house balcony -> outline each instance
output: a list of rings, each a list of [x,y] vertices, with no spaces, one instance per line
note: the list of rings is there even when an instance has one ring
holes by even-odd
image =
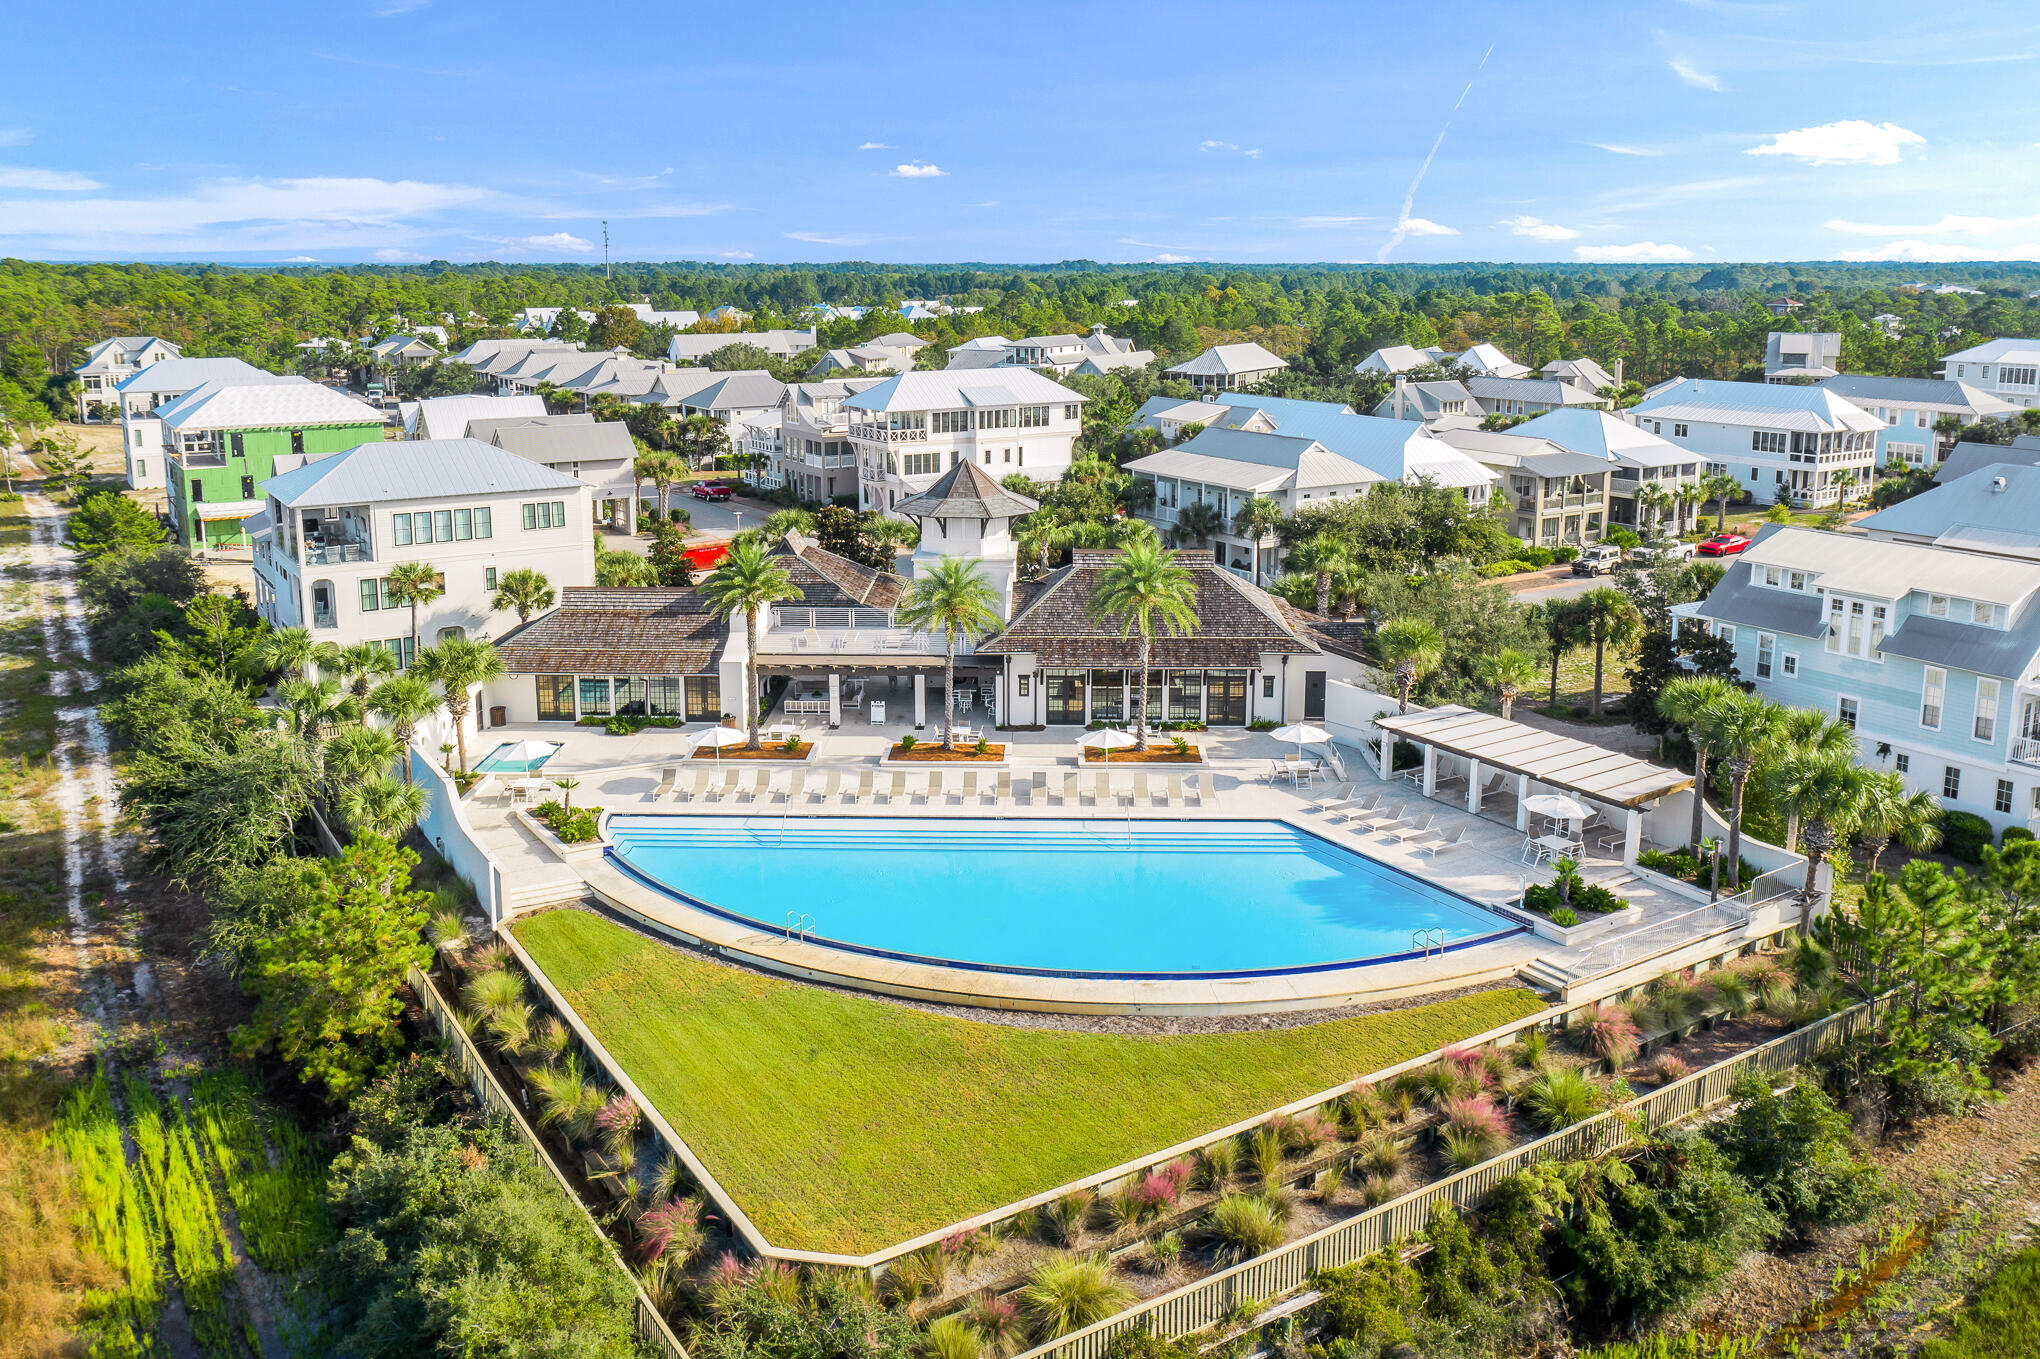
[[[352,542],[308,543],[304,547],[304,564],[308,566],[326,566],[368,562],[374,559],[368,544]]]
[[[335,612],[330,608],[314,608],[312,616],[312,624],[315,629],[331,629],[337,627],[337,620]]]
[[[2040,739],[2025,737],[2014,738],[2011,743],[2009,759],[2014,762],[2040,768]]]
[[[927,429],[901,428],[892,428],[886,425],[866,423],[849,425],[850,438],[877,443],[924,442],[929,438]]]

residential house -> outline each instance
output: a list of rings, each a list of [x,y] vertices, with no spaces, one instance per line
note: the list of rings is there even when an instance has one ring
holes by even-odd
[[[702,318],[698,312],[691,310],[656,310],[646,301],[624,304],[646,326],[666,325],[682,331],[698,324]],[[527,308],[513,316],[511,324],[521,332],[550,334],[565,307],[554,306]],[[584,322],[593,322],[596,313],[588,310],[574,309]]]
[[[1841,335],[1833,332],[1774,332],[1768,332],[1765,365],[1765,381],[1772,383],[1814,381],[1834,377],[1840,370]]]
[[[1885,508],[1858,522],[1858,529],[1876,540],[1932,546],[2040,562],[2040,466],[2010,458],[1982,464],[1958,477],[1944,478],[1938,486]]]
[[[754,468],[765,457],[776,457],[777,484],[791,489],[805,502],[816,503],[848,496],[854,503],[859,493],[858,454],[848,435],[853,413],[844,409],[844,401],[883,382],[877,377],[788,384],[777,409],[779,418],[771,449],[763,448],[765,425],[753,422],[750,451]]]
[[[1964,381],[1848,374],[1827,378],[1819,384],[1868,411],[1885,425],[1877,444],[1877,465],[1899,464],[1930,469],[1955,441],[1955,435],[1936,432],[1940,420],[1951,417],[1966,426],[1984,419],[2016,416],[2020,408]]]
[[[1786,297],[1779,297],[1767,301],[1765,305],[1772,315],[1778,317],[1784,317],[1801,309],[1805,305],[1798,300]]]
[[[735,370],[715,373],[712,380],[679,397],[677,412],[680,417],[705,416],[727,425],[769,414],[777,410],[787,386],[763,370]]]
[[[78,421],[86,422],[118,415],[118,406],[112,394],[120,384],[149,366],[182,356],[181,347],[160,337],[148,336],[116,336],[96,343],[87,350],[83,361],[71,371],[80,383],[78,394]]]
[[[1855,730],[1860,762],[1897,772],[1909,790],[1930,792],[1947,808],[1980,815],[1995,827],[2028,826],[2040,806],[2040,611],[2040,565],[2029,529],[2019,558],[1889,536],[1840,535],[1792,526],[1766,526],[1704,601],[1675,608],[1680,628],[1703,626],[1733,645],[1738,675],[1767,699],[1827,713]],[[2040,523],[2039,488],[2023,487],[2023,520]],[[1949,508],[1958,514],[1974,513],[1977,495],[1966,489]]]
[[[950,357],[945,367],[946,371],[973,370],[1002,366],[1008,366],[1013,342],[1000,335],[975,337],[947,350]]]
[[[1873,324],[1877,326],[1882,333],[1889,337],[1896,337],[1904,331],[1904,319],[1899,315],[1887,312],[1877,314],[1871,318]]]
[[[512,396],[460,395],[399,402],[399,420],[403,440],[442,440],[464,437],[471,420],[526,418],[546,415],[543,400],[535,395]]]
[[[1945,379],[1974,382],[1984,392],[2021,407],[2040,407],[2040,339],[2002,338],[1943,356],[1940,376]]]
[[[1004,366],[1026,367],[1060,376],[1074,372],[1089,375],[1102,375],[1122,369],[1144,367],[1155,360],[1152,352],[1136,348],[1132,341],[1107,335],[1105,325],[1095,323],[1085,335],[1036,336],[1005,342]],[[950,366],[955,366],[954,350]]]
[[[478,340],[452,356],[452,361],[470,367],[480,379],[496,381],[502,373],[532,353],[539,351],[554,351],[583,352],[580,343],[541,338],[520,337]]]
[[[1165,396],[1148,398],[1138,410],[1128,429],[1153,428],[1169,443],[1177,443],[1198,429],[1218,424],[1233,428],[1256,429],[1260,432],[1273,432],[1274,420],[1244,408],[1221,405],[1208,396],[1198,401]]]
[[[316,641],[382,643],[407,667],[416,657],[410,607],[390,594],[389,575],[401,563],[429,563],[441,581],[442,595],[420,605],[414,640],[427,647],[449,636],[494,637],[516,625],[516,613],[494,607],[501,571],[535,569],[557,588],[592,584],[594,536],[585,483],[473,438],[366,444],[337,453],[279,459],[277,472],[259,485],[265,509],[254,521],[255,608],[274,627],[308,627]]]
[[[383,414],[362,401],[299,377],[248,384],[230,378],[201,384],[156,410],[168,456],[167,499],[173,529],[180,544],[197,551],[241,550],[250,544],[242,522],[264,509],[257,487],[272,475],[277,457],[334,453],[384,438]]]
[[[444,352],[427,337],[416,334],[396,334],[375,342],[367,350],[373,366],[382,371],[438,360]]]
[[[1287,362],[1255,342],[1215,345],[1196,357],[1165,370],[1165,376],[1185,380],[1201,391],[1228,391],[1248,389],[1289,366]]]
[[[676,365],[697,365],[717,350],[738,344],[753,346],[776,358],[787,358],[815,347],[817,340],[815,329],[809,328],[710,334],[675,334],[669,342],[668,357]]]
[[[225,381],[247,386],[295,380],[259,369],[238,358],[176,358],[156,362],[122,380],[111,392],[123,425],[123,442],[127,485],[135,490],[160,490],[166,486],[168,451],[156,410],[206,382]]]
[[[2007,445],[1958,442],[1949,450],[1945,459],[1935,471],[1935,481],[1946,484],[1988,465],[2001,462],[2022,465],[2040,465],[2040,435],[2018,435]]]
[[[1621,360],[1617,361],[1616,371],[1612,373],[1593,359],[1585,357],[1564,359],[1555,359],[1544,365],[1540,372],[1546,379],[1565,382],[1588,394],[1598,395],[1605,389],[1621,387]]]
[[[1462,353],[1448,356],[1448,362],[1452,365],[1465,368],[1477,376],[1501,379],[1525,379],[1531,372],[1529,367],[1514,360],[1493,344],[1482,342],[1474,345]]]
[[[1532,416],[1559,409],[1607,410],[1613,403],[1607,398],[1564,380],[1520,377],[1472,376],[1465,380],[1464,387],[1488,415]]]
[[[1654,485],[1670,492],[1677,503],[1678,524],[1682,529],[1692,523],[1700,500],[1699,487],[1705,464],[1698,454],[1600,410],[1569,409],[1549,412],[1510,428],[1504,435],[1540,440],[1572,452],[1606,459],[1615,465],[1609,484],[1608,525],[1636,529],[1650,518],[1639,506],[1640,491]]]
[[[600,421],[589,413],[543,414],[472,418],[463,429],[463,436],[501,449],[583,482],[590,490],[590,511],[596,521],[629,533],[637,531],[640,483],[634,472],[638,449],[626,426],[619,421]]]
[[[846,348],[832,349],[825,352],[809,370],[808,377],[819,379],[835,374],[905,373],[914,370],[916,362],[914,348],[889,346],[873,341]],[[917,342],[915,349],[926,343]]]
[[[1354,366],[1354,373],[1377,372],[1392,375],[1405,374],[1420,368],[1447,365],[1451,359],[1447,351],[1436,345],[1422,348],[1406,345],[1392,345],[1376,349]]]
[[[1039,481],[1054,481],[1071,465],[1084,396],[1024,367],[980,372],[911,372],[888,378],[843,400],[850,415],[848,434],[858,457],[860,508],[891,513],[900,501],[926,491],[940,474],[965,458],[989,469],[997,480],[1017,472]]]
[[[1444,417],[1470,417],[1477,422],[1487,414],[1486,410],[1472,395],[1464,383],[1454,380],[1408,382],[1406,375],[1397,373],[1391,393],[1375,406],[1372,414],[1378,417],[1432,423]]]
[[[1511,516],[1504,521],[1522,541],[1553,548],[1565,545],[1583,546],[1601,541],[1609,525],[1610,489],[1617,466],[1606,458],[1568,451],[1544,439],[1517,437],[1510,433],[1472,429],[1446,429],[1435,436],[1500,477],[1500,493],[1506,496]]]
[[[1700,456],[1710,471],[1728,473],[1759,503],[1783,502],[1813,508],[1840,504],[1871,478],[1883,422],[1825,387],[1688,379],[1665,386],[1625,413],[1634,424]]]

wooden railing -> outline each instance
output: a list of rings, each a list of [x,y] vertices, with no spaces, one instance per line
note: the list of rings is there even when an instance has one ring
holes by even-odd
[[[424,1012],[450,1047],[450,1055],[473,1094],[488,1112],[508,1122],[548,1171],[603,1245],[612,1263],[630,1282],[633,1293],[634,1327],[639,1340],[652,1354],[671,1359],[688,1359],[687,1352],[643,1289],[636,1276],[534,1132],[518,1106],[498,1080],[430,977],[413,967],[407,979]]]
[[[1479,1202],[1501,1182],[1538,1161],[1595,1155],[1726,1100],[1736,1079],[1746,1073],[1774,1073],[1797,1068],[1822,1048],[1855,1035],[1872,1022],[1872,1005],[1865,1002],[1542,1139],[1530,1143],[1278,1249],[1151,1300],[1107,1320],[1025,1352],[1019,1359],[1100,1359],[1117,1335],[1137,1327],[1170,1339],[1199,1331],[1224,1319],[1242,1302],[1269,1300],[1302,1287],[1316,1271],[1344,1266],[1425,1229],[1438,1206],[1469,1207]]]

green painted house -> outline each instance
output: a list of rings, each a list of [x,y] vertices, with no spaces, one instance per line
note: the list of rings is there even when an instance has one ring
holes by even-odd
[[[257,486],[274,474],[278,457],[334,453],[384,438],[385,421],[381,412],[363,401],[302,378],[254,385],[220,381],[205,383],[155,412],[163,425],[169,510],[179,543],[193,550],[245,548],[250,543],[242,522],[265,508]]]

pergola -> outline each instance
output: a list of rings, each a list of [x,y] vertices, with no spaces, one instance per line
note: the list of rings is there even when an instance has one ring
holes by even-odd
[[[1436,796],[1440,753],[1467,761],[1467,810],[1479,814],[1484,776],[1497,772],[1516,776],[1516,828],[1528,831],[1526,804],[1532,782],[1578,795],[1622,812],[1625,825],[1623,862],[1633,864],[1641,851],[1643,812],[1660,799],[1693,788],[1692,776],[1582,741],[1453,704],[1420,712],[1382,716],[1375,721],[1385,734],[1379,755],[1381,777],[1391,779],[1393,743],[1398,738],[1419,745],[1423,753],[1422,790],[1427,797]]]

